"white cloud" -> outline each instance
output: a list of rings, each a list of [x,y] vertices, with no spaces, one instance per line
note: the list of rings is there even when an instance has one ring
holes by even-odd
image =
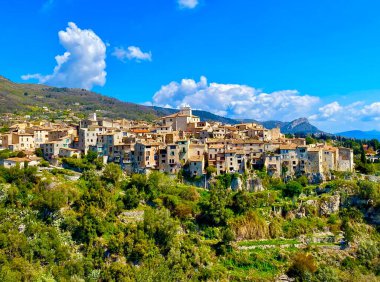
[[[314,105],[320,102],[319,98],[314,96],[302,95],[297,90],[286,90],[269,93],[265,93],[258,89],[246,85],[230,84],[208,83],[206,77],[202,77],[198,83],[192,79],[183,79],[180,83],[176,82],[172,82],[167,85],[162,86],[160,90],[156,92],[153,98],[153,104],[157,106],[171,107],[176,108],[184,104],[188,104],[195,109],[200,109],[212,112],[216,114],[236,118],[251,118],[261,120],[275,119],[286,120],[290,120],[304,116],[308,116],[312,110]]]
[[[73,87],[89,89],[96,85],[103,86],[106,81],[106,74],[105,70],[106,66],[106,46],[102,40],[93,31],[88,29],[83,30],[77,27],[76,23],[69,22],[66,31],[60,31],[58,34],[60,43],[67,51],[62,55],[57,55],[55,58],[57,64],[54,69],[52,74],[47,75],[37,74],[31,74],[23,75],[22,79],[26,80],[33,79],[37,79],[41,83],[62,87]]]
[[[315,125],[322,127],[331,132],[340,132],[340,131],[357,129],[364,130],[380,129],[378,121],[380,121],[380,102],[374,102],[370,104],[367,104],[362,101],[358,101],[347,105],[341,105],[338,101],[334,101],[319,108],[317,113],[313,114],[310,118]]]
[[[161,87],[161,89],[154,94],[152,102],[146,103],[148,105],[177,108],[185,104],[189,105],[193,108],[208,111],[216,114],[233,118],[264,120],[273,120],[290,121],[302,117],[306,117],[310,119],[312,123],[321,129],[331,133],[354,129],[367,130],[376,129],[380,130],[380,102],[366,103],[362,101],[358,101],[348,104],[342,104],[338,101],[334,101],[329,103],[324,103],[319,97],[301,94],[296,90],[284,90],[267,93],[247,85],[231,84],[208,83],[206,77],[201,77],[200,81],[196,81],[192,79],[183,79],[179,82],[174,81]]]
[[[337,101],[331,103],[319,108],[320,116],[321,117],[327,119],[328,119],[339,113],[344,109]]]
[[[178,0],[178,4],[180,8],[185,9],[193,9],[199,4],[198,0]]]
[[[360,112],[361,115],[363,120],[372,120],[379,121],[380,119],[380,102],[375,102],[369,105],[365,105]]]
[[[122,47],[115,47],[114,52],[111,54],[114,56],[118,59],[124,62],[125,62],[126,59],[131,60],[136,60],[137,62],[146,61],[152,61],[152,53],[150,52],[143,52],[139,47],[133,46],[128,46],[127,50]]]

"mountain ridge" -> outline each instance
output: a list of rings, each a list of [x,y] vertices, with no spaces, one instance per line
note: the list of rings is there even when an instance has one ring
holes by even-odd
[[[335,133],[335,135],[344,137],[349,138],[360,139],[364,140],[363,139],[369,140],[370,139],[376,139],[380,140],[380,131],[376,130],[365,131],[359,130],[350,130],[352,131],[347,131],[343,132]]]
[[[84,114],[88,114],[96,111],[101,115],[113,118],[121,118],[152,121],[162,116],[168,115],[179,111],[174,109],[143,105],[122,101],[115,98],[104,95],[83,89],[69,88],[60,88],[38,84],[32,84],[16,83],[0,75],[0,113],[19,112],[26,114],[36,110],[36,108],[48,107],[49,109],[56,110],[63,109],[64,107],[69,108],[73,111]],[[303,134],[323,132],[310,124],[306,118],[301,118],[290,122],[274,121],[268,121],[260,122],[252,119],[240,120],[219,116],[209,112],[200,110],[193,110],[194,115],[200,116],[202,121],[216,121],[229,124],[237,124],[243,122],[254,122],[262,124],[266,128],[271,129],[275,127],[279,127],[283,133],[305,133]]]

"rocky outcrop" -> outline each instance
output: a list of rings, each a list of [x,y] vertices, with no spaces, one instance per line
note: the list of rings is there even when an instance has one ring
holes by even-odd
[[[263,184],[262,185],[262,181],[259,177],[255,177],[251,179],[248,179],[247,181],[249,185],[246,185],[251,188],[249,190],[253,192],[258,192],[263,191],[265,190]]]
[[[232,179],[231,184],[231,189],[234,191],[239,191],[244,190],[243,187],[243,183],[240,177],[236,177]]]
[[[321,200],[319,208],[319,214],[322,216],[326,216],[330,215],[339,211],[340,203],[340,195],[338,194],[334,194],[333,196],[327,197],[323,197]]]
[[[263,186],[262,182],[260,178],[256,176],[249,176],[247,179],[243,180],[239,177],[233,178],[231,184],[231,189],[234,191],[240,191],[244,190],[252,192],[258,192],[263,191],[265,190]]]

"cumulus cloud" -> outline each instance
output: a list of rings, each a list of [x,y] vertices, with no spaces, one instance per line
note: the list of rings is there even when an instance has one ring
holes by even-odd
[[[143,52],[139,47],[133,46],[128,46],[127,50],[122,47],[116,47],[114,48],[114,52],[111,54],[114,56],[118,59],[124,62],[127,60],[125,59],[132,60],[136,60],[137,62],[146,61],[152,61],[152,53],[150,52]]]
[[[321,101],[318,97],[307,95],[301,95],[297,90],[283,90],[270,93],[266,93],[260,90],[246,85],[230,84],[208,83],[206,77],[201,77],[199,83],[192,79],[182,79],[180,83],[174,81],[162,87],[153,97],[153,104],[159,106],[177,108],[185,103],[196,109],[200,109],[212,112],[219,115],[237,118],[251,118],[261,120],[276,119],[285,120],[289,120],[309,115],[314,106]]]
[[[64,54],[55,56],[56,64],[53,73],[48,75],[36,74],[29,74],[21,76],[23,80],[36,79],[41,83],[62,87],[75,87],[79,88],[90,89],[97,85],[102,87],[106,81],[106,46],[102,40],[91,30],[87,29],[81,30],[74,22],[69,22],[65,31],[59,31],[58,35],[60,43],[66,50]]]
[[[361,115],[363,120],[370,120],[379,121],[380,119],[380,102],[374,102],[374,103],[367,105],[364,106],[360,112],[360,116]]]
[[[319,108],[317,112],[310,116],[310,120],[318,126],[322,127],[331,132],[334,132],[348,130],[359,129],[363,130],[380,129],[378,122],[380,119],[380,102],[375,102],[368,104],[362,101],[359,101],[345,105],[343,105],[337,101],[335,101]]]
[[[328,119],[343,111],[345,109],[336,101],[319,108],[320,115],[320,118]]]
[[[185,9],[193,9],[199,4],[198,0],[178,0],[178,4],[180,8]]]

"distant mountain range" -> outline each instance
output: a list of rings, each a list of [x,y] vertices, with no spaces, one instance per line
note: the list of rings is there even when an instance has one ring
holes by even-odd
[[[300,118],[290,122],[286,122],[273,120],[267,121],[258,121],[250,119],[245,119],[240,121],[243,122],[254,122],[262,124],[266,129],[280,128],[281,132],[287,134],[311,134],[324,133],[324,132],[320,130],[309,122],[307,118]]]
[[[262,122],[263,126],[266,128],[271,129],[277,127],[279,127],[282,133],[289,133],[293,134],[298,133],[311,134],[322,133],[324,132],[320,130],[309,122],[307,118],[300,118],[290,122],[272,121],[268,121]]]
[[[153,107],[125,102],[93,92],[82,89],[62,88],[53,87],[37,84],[25,84],[15,83],[1,76],[0,77],[0,113],[13,113],[17,112],[26,114],[32,111],[37,107],[41,107],[45,106],[52,110],[65,109],[69,108],[75,112],[80,112],[84,114],[89,114],[96,111],[101,115],[113,118],[122,118],[138,120],[146,120],[151,121],[159,117],[171,114],[179,110],[157,107]],[[234,124],[239,121],[215,115],[205,111],[196,111],[195,109],[194,114],[200,116],[202,120],[208,120]]]
[[[372,139],[376,139],[380,140],[380,131],[373,130],[371,131],[351,130],[353,131],[349,131],[337,133],[334,135],[336,135],[349,138],[361,139],[365,139],[369,140]]]
[[[112,118],[121,118],[151,121],[159,117],[171,114],[179,110],[158,107],[154,107],[125,102],[93,92],[82,89],[62,88],[53,87],[37,84],[25,84],[15,83],[1,76],[0,77],[0,113],[17,113],[27,114],[38,109],[35,108],[45,106],[52,110],[65,109],[69,108],[73,111],[85,114],[89,114],[96,111],[102,115]],[[269,129],[279,127],[282,133],[300,133],[304,134],[315,133],[323,133],[319,129],[314,126],[305,118],[301,118],[290,122],[274,121],[265,121],[261,122],[254,120],[240,120],[228,118],[216,115],[206,111],[194,110],[193,113],[198,116],[204,121],[215,121],[230,124],[237,124],[243,122],[255,122],[263,124],[263,126]]]

